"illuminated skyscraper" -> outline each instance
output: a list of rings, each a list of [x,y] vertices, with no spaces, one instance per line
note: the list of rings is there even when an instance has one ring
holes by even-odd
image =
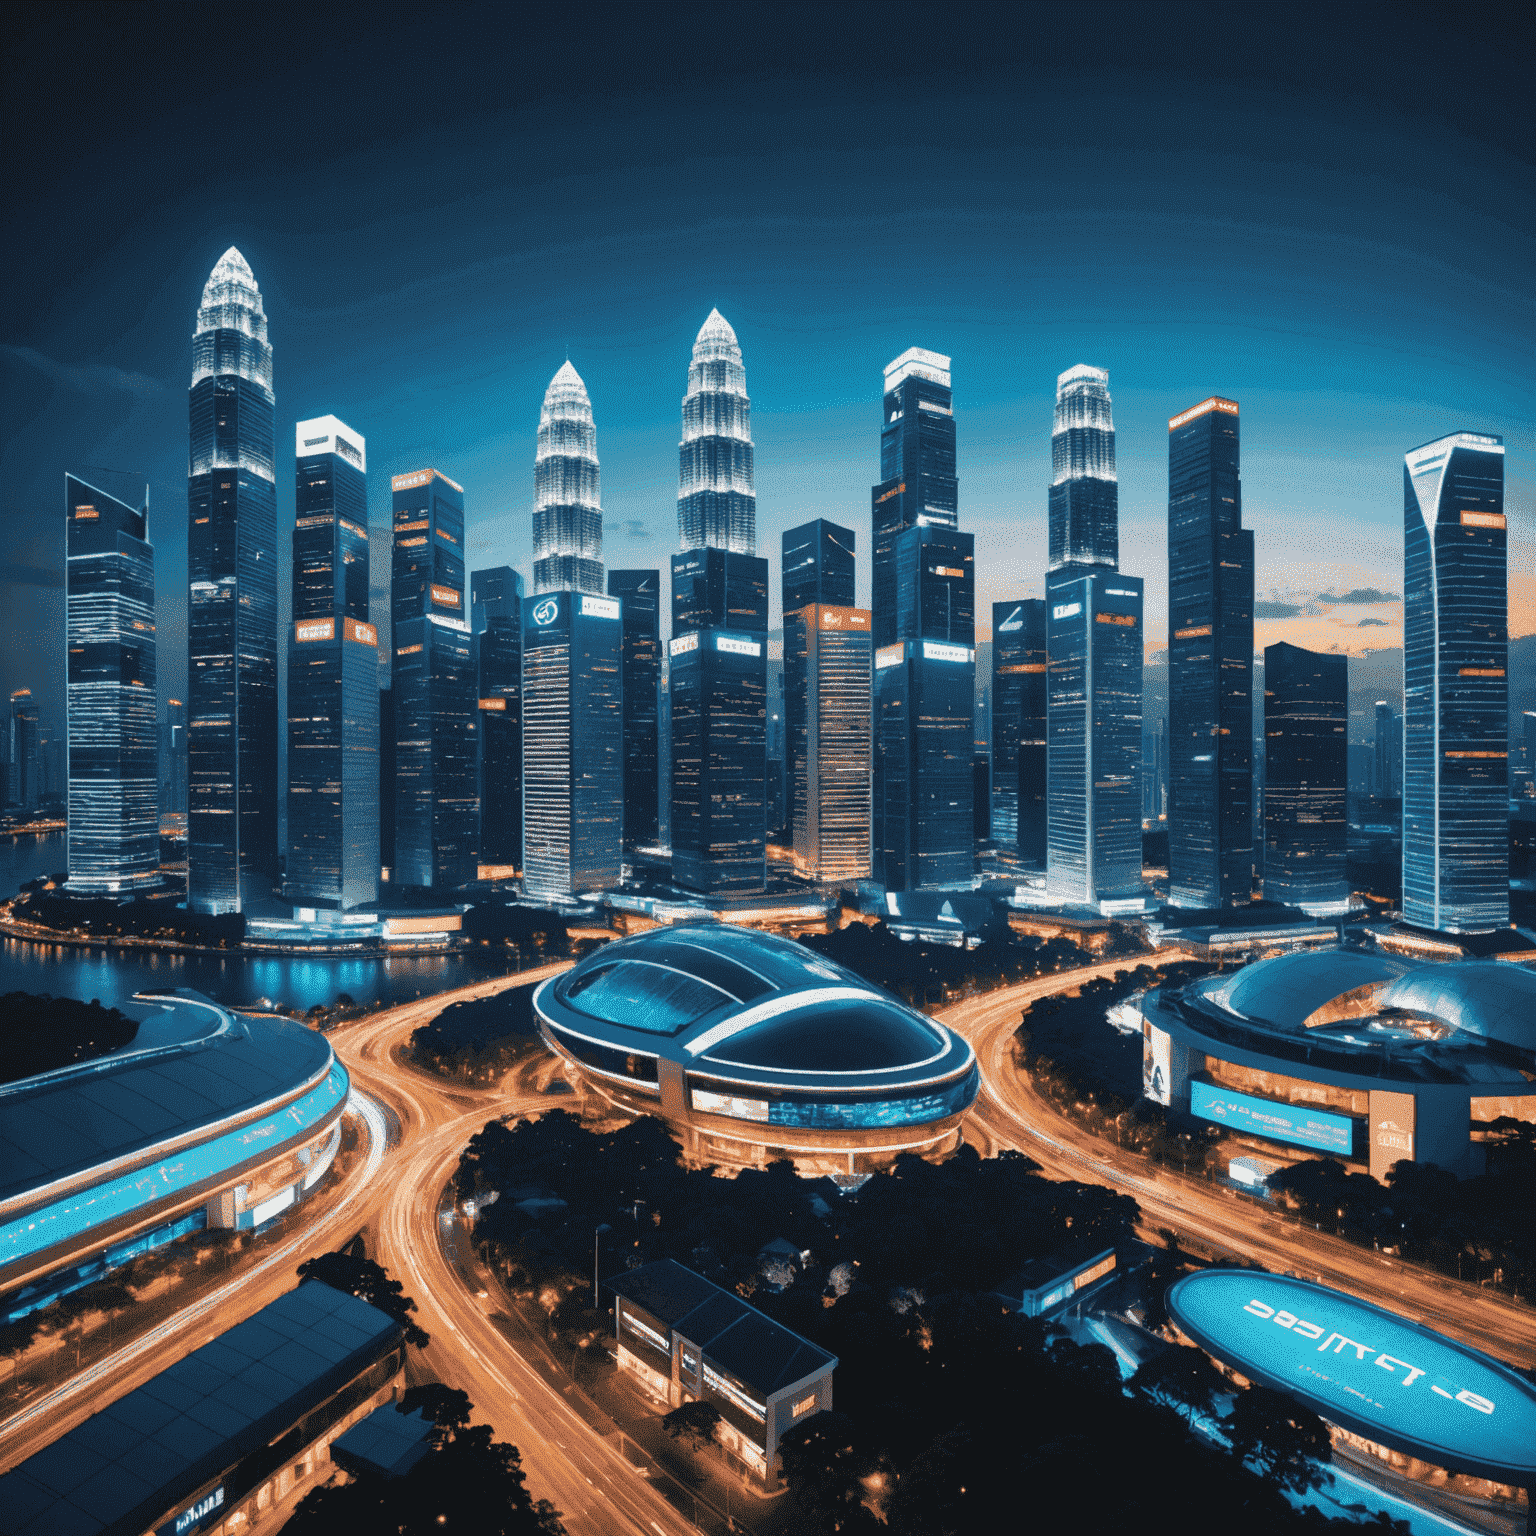
[[[1375,706],[1374,719],[1375,730],[1372,772],[1372,794],[1378,799],[1392,799],[1401,797],[1403,719],[1387,701],[1378,701]]]
[[[1504,503],[1504,448],[1500,436],[1460,432],[1425,445],[1405,455],[1405,608],[1402,913],[1407,922],[1432,929],[1475,932],[1509,923],[1507,537]]]
[[[1018,800],[1018,853],[1021,860],[1042,868],[1046,866],[1049,822],[1047,740],[1048,692],[1048,640],[1047,603],[1041,598],[1022,602],[1022,627],[1008,646],[1020,670],[1013,677],[1019,688],[1016,707],[1019,719],[1017,790]]]
[[[1264,861],[1263,884],[1265,899],[1300,907],[1313,916],[1341,915],[1348,910],[1349,889],[1346,874],[1348,715],[1347,659],[1344,655],[1319,654],[1283,642],[1266,647],[1264,655],[1265,721]]]
[[[566,590],[603,593],[600,479],[593,412],[585,384],[568,360],[550,381],[541,410],[536,458],[533,539],[535,593]]]
[[[71,475],[66,475],[68,766],[68,890],[89,895],[132,893],[159,884],[157,696],[154,567],[147,526],[148,486],[137,508]]]
[[[748,555],[755,555],[755,495],[750,410],[741,351],[734,330],[714,308],[696,336],[682,411],[678,513],[681,548],[711,547]]]
[[[393,477],[392,629],[395,730],[395,845],[392,884],[451,889],[475,879],[478,862],[478,773],[476,688],[471,629],[466,619],[464,489],[433,468]]]
[[[627,851],[656,845],[659,835],[659,766],[658,715],[661,651],[660,626],[660,571],[655,569],[609,570],[608,593],[622,602],[623,672],[624,842]]]
[[[1019,840],[1020,743],[1024,725],[1024,701],[1032,681],[1038,679],[1043,691],[1044,675],[1043,632],[1037,637],[1032,633],[1035,610],[1043,607],[1039,600],[1022,600],[992,604],[991,779],[991,838],[998,847],[1010,853],[1017,851]],[[1035,657],[1030,643],[1038,637],[1042,654]]]
[[[160,774],[162,788],[161,811],[185,816],[187,808],[186,712],[183,700],[167,699],[167,713],[162,727]]]
[[[1174,906],[1197,908],[1243,905],[1251,900],[1254,873],[1252,707],[1254,564],[1252,531],[1242,528],[1238,403],[1213,396],[1169,421],[1169,835],[1170,899]]]
[[[1052,571],[1068,564],[1118,568],[1118,492],[1115,462],[1115,440],[1107,370],[1079,364],[1058,376],[1052,444],[1052,482],[1049,495],[1049,565]]]
[[[233,246],[218,261],[205,286],[197,320],[189,404],[188,669],[189,840],[188,906],[194,911],[220,913],[240,910],[250,898],[270,895],[278,874],[277,569],[272,354],[261,297],[249,265]]]
[[[483,878],[499,878],[522,867],[522,703],[521,699],[523,582],[520,573],[507,566],[474,571],[471,576],[471,607],[478,679],[479,773],[478,782],[480,817],[479,858]]]
[[[10,812],[25,814],[37,810],[41,797],[41,758],[39,734],[39,710],[30,688],[13,691],[10,701],[7,804]]]
[[[338,911],[376,902],[380,875],[378,634],[369,620],[369,559],[365,440],[332,415],[296,424],[296,491],[292,570],[292,632],[288,648],[287,726],[288,805],[287,894],[296,905]]]

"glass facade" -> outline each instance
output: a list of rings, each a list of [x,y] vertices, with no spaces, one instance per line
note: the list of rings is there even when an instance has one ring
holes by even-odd
[[[1405,613],[1402,913],[1407,922],[1434,930],[1473,931],[1505,926],[1509,923],[1507,537],[1504,507],[1504,447],[1499,436],[1462,432],[1426,445],[1405,455]]]
[[[186,713],[184,701],[168,698],[166,714],[163,724],[160,750],[161,812],[185,816],[187,810]]]
[[[1215,396],[1169,420],[1169,847],[1171,904],[1191,908],[1244,905],[1252,898],[1254,865],[1252,672],[1254,581],[1253,533],[1241,526],[1238,404]]]
[[[733,330],[716,309],[712,311],[696,337],[682,411],[678,505],[679,542],[684,549],[710,547],[747,555],[756,554],[754,469],[750,414],[741,350]]]
[[[656,845],[659,835],[659,758],[658,717],[661,660],[659,569],[608,571],[608,594],[622,601],[624,731],[624,844],[627,851]]]
[[[521,647],[523,584],[521,575],[510,567],[497,567],[471,573],[471,609],[476,648],[479,742],[480,864],[491,869],[520,869],[522,852],[522,748]]]
[[[672,633],[674,637],[702,628],[725,628],[766,635],[768,628],[768,561],[764,558],[707,547],[682,551],[671,557]]]
[[[1403,718],[1387,701],[1377,701],[1373,717],[1375,730],[1372,769],[1372,794],[1379,799],[1400,798],[1402,791],[1402,754]]]
[[[188,905],[194,911],[221,913],[239,910],[249,897],[269,895],[278,877],[277,561],[275,487],[275,424],[271,350],[260,292],[244,257],[232,246],[214,267],[203,292],[194,341],[194,368],[189,396],[188,679],[189,844]]]
[[[1297,906],[1315,916],[1338,915],[1348,910],[1349,889],[1346,875],[1348,714],[1347,659],[1344,655],[1320,654],[1281,642],[1265,648],[1265,699],[1264,894],[1266,899]]]
[[[798,675],[804,676],[798,708],[803,724],[792,761],[795,778],[792,784],[794,858],[797,872],[812,880],[853,882],[871,877],[872,777],[872,730],[871,697],[873,658],[870,611],[844,606],[813,604],[785,617],[785,661],[790,660],[792,646]]]
[[[30,689],[18,689],[11,695],[8,725],[7,804],[12,811],[31,812],[38,808],[41,797],[41,760],[38,707]]]
[[[1115,462],[1115,440],[1107,370],[1079,364],[1058,376],[1052,444],[1052,482],[1049,494],[1049,567],[1052,571],[1069,564],[1118,566],[1118,493]]]
[[[585,385],[568,360],[549,384],[541,410],[535,466],[535,505],[533,520],[534,592],[569,590],[601,594],[603,589],[600,477],[593,412]]]
[[[136,508],[71,475],[66,475],[68,782],[68,890],[93,896],[149,889],[159,882],[157,694],[154,568],[147,527],[148,487]]]
[[[689,1074],[690,1106],[696,1111],[780,1126],[806,1129],[849,1130],[928,1123],[960,1113],[974,1100],[979,1080],[974,1068],[971,1073],[937,1090],[892,1097],[888,1091],[881,1097],[811,1098],[790,1090],[779,1092]]]
[[[557,900],[617,886],[621,873],[624,796],[623,763],[623,646],[620,601],[567,591],[527,597],[522,604],[523,802],[523,878],[526,895]]]
[[[466,617],[464,500],[462,487],[433,468],[393,477],[392,623],[393,657],[392,688],[395,719],[394,850],[391,883],[452,890],[475,879],[478,865],[478,698],[471,629]]]
[[[992,605],[991,774],[990,838],[1002,849],[1029,857],[1022,847],[1025,835],[1021,818],[1021,784],[1027,773],[1025,755],[1030,757],[1029,769],[1037,769],[1043,798],[1045,766],[1043,762],[1046,666],[1044,600],[1032,599]],[[1034,808],[1031,797],[1025,816]]]

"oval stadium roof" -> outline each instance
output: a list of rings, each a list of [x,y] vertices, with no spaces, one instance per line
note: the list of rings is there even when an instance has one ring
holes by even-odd
[[[1226,990],[1226,1007],[1245,1018],[1264,1021],[1280,1029],[1301,1031],[1307,1019],[1319,1008],[1344,993],[1369,985],[1392,982],[1409,968],[1402,962],[1350,950],[1322,950],[1282,955],[1259,961],[1240,970]]]
[[[1421,964],[1402,976],[1381,996],[1380,1004],[1425,1013],[1445,1024],[1522,1050],[1536,1053],[1536,974],[1520,965],[1496,961],[1465,961]]]

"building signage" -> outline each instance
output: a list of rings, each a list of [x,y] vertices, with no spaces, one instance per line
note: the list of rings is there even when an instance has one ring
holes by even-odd
[[[345,622],[345,634],[347,639],[376,648],[378,641],[377,628],[369,623],[348,618]]]
[[[400,491],[414,488],[428,484],[434,478],[440,478],[448,485],[462,494],[463,487],[441,472],[429,468],[425,470],[392,477],[391,486],[393,491]]]
[[[531,615],[535,626],[546,627],[552,624],[558,619],[560,610],[558,599],[554,597],[547,597],[533,607]]]
[[[488,697],[478,699],[478,708],[482,711],[505,711],[507,702],[505,697]]]
[[[904,659],[905,647],[901,641],[878,649],[875,656],[875,664],[877,670],[900,664]]]
[[[924,640],[923,645],[923,659],[949,662],[970,662],[973,658],[972,651],[968,647]]]
[[[329,618],[322,620],[301,622],[295,625],[295,638],[298,643],[324,641],[332,641],[335,637],[335,628],[334,619]]]
[[[621,606],[618,600],[588,595],[582,595],[580,611],[582,615],[608,619],[619,619],[621,614]]]
[[[1074,616],[1081,613],[1083,607],[1079,601],[1074,603],[1054,605],[1052,611],[1052,620],[1060,620]]]
[[[745,640],[726,635],[716,635],[715,642],[717,651],[756,657],[761,655],[762,648],[759,642]]]
[[[1143,1075],[1143,1096],[1163,1106],[1171,1105],[1170,1035],[1165,1031],[1149,1024],[1144,1040]]]
[[[698,649],[698,637],[696,632],[692,632],[674,639],[669,644],[669,657],[676,657]]]
[[[1295,1105],[1260,1098],[1197,1081],[1191,1083],[1191,1114],[1227,1126],[1231,1129],[1315,1149],[1351,1155],[1353,1147],[1353,1120],[1306,1105]]]
[[[458,607],[461,601],[460,594],[454,589],[438,585],[434,583],[429,586],[432,602],[451,607]]]
[[[1206,1270],[1182,1280],[1169,1291],[1167,1307],[1179,1327],[1210,1353],[1254,1380],[1299,1398],[1326,1419],[1378,1443],[1437,1465],[1509,1484],[1528,1486],[1536,1472],[1536,1388],[1486,1355],[1395,1314],[1320,1285],[1256,1271]]]
[[[1023,628],[1022,606],[1018,606],[998,627],[1000,632],[1007,633],[1018,631]]]
[[[157,1529],[157,1536],[180,1536],[199,1529],[213,1516],[223,1509],[225,1501],[225,1490],[222,1485],[203,1496]]]
[[[1219,411],[1231,414],[1239,414],[1238,403],[1217,397],[1213,397],[1169,420],[1169,430],[1171,431],[1196,418],[1214,411]]]
[[[835,630],[844,629],[868,631],[870,627],[870,611],[855,608],[820,605],[818,609],[818,627],[823,630]]]

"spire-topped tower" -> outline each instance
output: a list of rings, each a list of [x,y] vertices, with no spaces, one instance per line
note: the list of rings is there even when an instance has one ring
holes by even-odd
[[[593,412],[586,386],[568,359],[548,385],[541,411],[536,458],[534,528],[534,592],[569,590],[600,594],[604,591],[599,468]]]
[[[1052,445],[1052,482],[1049,495],[1049,567],[1052,572],[1066,566],[1101,566],[1113,570],[1118,566],[1118,492],[1115,461],[1115,440],[1107,370],[1079,364],[1058,376]]]
[[[750,410],[741,351],[735,332],[717,309],[712,309],[694,342],[687,392],[683,402],[678,507],[680,542],[683,549],[709,547],[755,556],[755,492]]]

